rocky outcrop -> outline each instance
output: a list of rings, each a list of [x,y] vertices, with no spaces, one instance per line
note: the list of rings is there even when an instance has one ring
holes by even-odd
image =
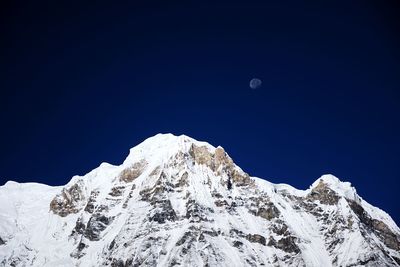
[[[261,236],[263,235],[255,234],[248,234],[246,237],[247,240],[254,243],[258,243],[264,245],[264,246],[266,245],[266,241],[265,237]]]
[[[282,238],[277,241],[272,237],[270,237],[270,239],[267,245],[270,246],[277,248],[284,251],[288,253],[296,253],[294,254],[300,253],[300,250],[298,246],[295,241],[297,240],[295,237],[291,236],[287,236]]]
[[[84,256],[87,254],[83,251],[89,246],[86,244],[82,241],[81,241],[70,255],[73,258],[79,259]]]
[[[50,203],[50,210],[54,213],[62,217],[64,217],[70,214],[76,213],[80,211],[83,207],[82,206],[85,197],[82,190],[82,186],[80,183],[76,183],[68,188],[64,188],[61,193],[54,198]]]
[[[201,165],[205,165],[209,167],[210,169],[215,170],[214,154],[213,156],[213,154],[209,152],[208,148],[205,146],[197,146],[194,144],[193,143],[189,151],[190,156],[192,157],[197,164]]]
[[[189,242],[194,241],[196,236],[193,232],[194,231],[186,231],[178,241],[176,244],[176,246],[180,246],[184,244],[185,243]]]
[[[158,184],[152,188],[146,188],[139,192],[142,201],[144,201],[148,202],[153,205],[157,204],[158,201],[162,200],[163,195],[170,190],[172,190],[173,189],[169,187],[165,187],[160,183]],[[161,173],[160,180],[161,178],[162,177],[166,174]]]
[[[188,179],[189,175],[187,171],[185,171],[180,178],[178,182],[174,187],[181,188],[189,185],[188,181],[189,183]]]
[[[321,204],[330,205],[335,205],[337,204],[339,200],[339,196],[325,183],[321,180],[318,185],[314,188],[312,190],[308,196],[306,197],[312,201],[314,201],[318,200]]]
[[[214,201],[214,204],[218,207],[228,206],[229,205],[227,201],[226,200],[216,199],[218,200]]]
[[[0,237],[0,245],[2,245],[6,244],[4,240]]]
[[[229,231],[231,237],[236,237],[244,238],[250,242],[254,243],[258,243],[264,246],[266,245],[266,238],[263,236],[259,234],[246,234],[242,231],[237,229],[231,229],[230,232]],[[239,243],[243,244],[242,242]]]
[[[119,176],[120,181],[126,182],[127,183],[131,182],[135,179],[140,176],[146,167],[147,166],[147,162],[145,160],[141,160],[141,161],[135,163],[130,167],[122,171]]]
[[[386,246],[396,251],[400,251],[400,236],[393,233],[385,223],[376,219],[372,219],[372,228],[377,235],[383,242]]]
[[[99,191],[97,190],[93,190],[95,191],[92,191],[89,198],[84,210],[87,212],[92,213],[94,212],[95,207],[96,199],[99,193]]]
[[[229,180],[232,181],[233,184],[237,186],[253,186],[254,184],[254,182],[247,173],[246,173],[239,171],[232,166],[232,168],[226,170],[228,175]]]
[[[400,236],[393,233],[387,225],[383,222],[376,219],[372,219],[369,215],[360,204],[353,200],[347,199],[349,205],[353,211],[357,216],[362,224],[369,230],[374,232],[382,241],[386,246],[396,251],[400,251]]]
[[[137,185],[133,184],[126,199],[125,200],[122,207],[125,209],[125,207],[126,209],[130,200],[133,196],[133,192],[136,188],[136,186]]]
[[[237,248],[239,248],[243,246],[243,242],[236,240],[233,242],[233,246]]]
[[[196,163],[200,165],[205,165],[215,172],[220,175],[224,173],[228,176],[228,180],[223,182],[224,184],[226,183],[227,187],[232,187],[232,183],[237,186],[247,186],[254,185],[254,181],[250,177],[248,174],[238,170],[234,164],[233,160],[227,154],[222,147],[215,148],[215,153],[211,153],[206,146],[197,146],[194,144],[192,144],[189,153]]]
[[[210,221],[210,220],[207,215],[209,212],[214,213],[214,210],[208,207],[205,207],[195,201],[195,200],[191,199],[187,201],[186,208],[186,213],[185,217],[190,220],[190,222]]]
[[[169,200],[163,200],[157,202],[156,208],[153,215],[151,215],[150,220],[150,221],[154,221],[160,223],[158,224],[162,224],[168,221],[173,221],[177,220],[177,216]]]
[[[276,223],[271,226],[271,231],[280,236],[286,236],[290,234],[288,227],[284,221],[278,220]]]
[[[79,218],[76,222],[74,229],[72,231],[71,236],[75,237],[75,238],[80,235],[81,235],[85,232],[86,226],[84,222],[83,223],[82,218]]]
[[[111,223],[113,219],[112,217],[108,217],[104,215],[99,213],[100,214],[95,214],[90,218],[88,222],[85,230],[83,234],[87,238],[92,241],[96,241],[100,239],[101,232],[105,230],[110,223]]]
[[[136,266],[134,265],[133,264],[133,259],[124,260],[120,259],[111,259],[109,264],[107,264],[107,266],[110,265],[112,267],[123,267]]]
[[[109,194],[110,196],[117,197],[122,196],[125,188],[125,186],[117,186],[112,188],[111,187],[111,192]]]
[[[271,220],[275,218],[279,218],[280,212],[273,202],[271,202],[271,201],[267,195],[256,195],[248,198],[248,200],[244,202],[248,207],[248,211],[252,214],[256,216],[258,216],[267,220]]]
[[[264,207],[259,208],[255,215],[263,218],[269,220],[279,217],[280,212],[279,211],[272,202],[268,202]]]

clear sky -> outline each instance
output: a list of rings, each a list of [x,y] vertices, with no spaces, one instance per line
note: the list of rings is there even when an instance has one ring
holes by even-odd
[[[400,21],[398,1],[333,1],[329,4],[319,2],[285,1],[240,2],[230,1],[213,4],[202,1],[165,2],[131,1],[129,5],[116,5],[115,1],[93,4],[29,1],[9,1],[8,6],[1,3],[0,102],[1,137],[0,184],[10,179],[21,182],[32,181],[56,185],[66,184],[73,175],[86,173],[104,161],[119,165],[127,155],[129,148],[158,133],[184,134],[225,148],[239,166],[250,174],[305,189],[322,174],[331,173],[353,184],[365,200],[389,212],[399,224],[400,155]],[[254,90],[249,87],[249,82],[254,76],[262,80],[262,86]]]

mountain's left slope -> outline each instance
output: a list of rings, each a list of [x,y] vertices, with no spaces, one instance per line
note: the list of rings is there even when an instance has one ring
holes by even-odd
[[[286,184],[273,184],[255,177],[251,177],[235,164],[223,149],[183,136],[160,134],[148,139],[132,149],[124,162],[119,167],[104,163],[84,176],[75,176],[66,186],[54,187],[33,183],[21,184],[9,182],[0,188],[0,266],[239,266],[398,266],[400,262],[400,230],[388,214],[364,201],[349,183],[343,182],[331,175],[324,175],[307,190],[298,190]]]

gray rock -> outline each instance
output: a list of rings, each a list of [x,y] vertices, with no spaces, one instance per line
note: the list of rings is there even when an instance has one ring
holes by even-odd
[[[259,243],[265,246],[266,245],[266,241],[265,237],[261,236],[263,235],[255,234],[248,234],[246,237],[247,240],[254,243]]]
[[[300,253],[300,249],[299,248],[295,242],[298,239],[292,236],[286,236],[288,237],[284,237],[277,241],[272,237],[270,239],[267,245],[275,247],[289,253]]]
[[[110,223],[112,222],[113,218],[106,217],[105,215],[99,214],[94,214],[89,220],[85,229],[84,234],[85,237],[92,241],[96,241],[100,239],[101,232],[105,230]]]
[[[339,197],[336,193],[336,192],[329,188],[327,184],[326,184],[321,180],[318,185],[314,188],[312,190],[308,196],[307,197],[307,198],[313,200],[311,201],[319,200],[321,204],[330,205],[335,205],[339,202]]]
[[[64,217],[70,214],[77,213],[82,209],[82,205],[85,198],[81,189],[81,185],[77,183],[70,187],[62,190],[61,194],[57,195],[50,203],[50,209],[53,213],[58,215]]]

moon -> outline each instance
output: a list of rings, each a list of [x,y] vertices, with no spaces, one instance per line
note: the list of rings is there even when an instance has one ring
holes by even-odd
[[[261,80],[257,78],[253,78],[252,80],[251,78],[249,85],[251,89],[256,89],[260,87],[261,87],[262,83],[262,81]]]

